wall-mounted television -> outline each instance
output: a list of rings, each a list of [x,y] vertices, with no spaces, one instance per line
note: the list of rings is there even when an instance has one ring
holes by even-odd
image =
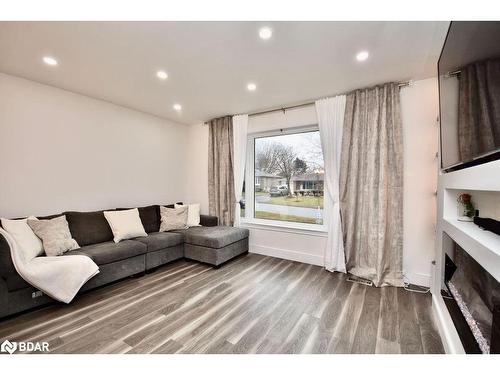
[[[500,22],[451,22],[438,64],[440,101],[441,159],[442,170],[449,171],[470,166],[500,158]]]

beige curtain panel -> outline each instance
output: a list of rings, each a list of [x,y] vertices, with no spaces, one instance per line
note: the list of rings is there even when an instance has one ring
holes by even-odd
[[[403,286],[402,262],[403,236],[403,151],[399,88],[396,82],[377,87],[355,91],[347,95],[342,142],[340,177],[340,200],[347,272],[372,281],[375,286]]]
[[[209,214],[219,217],[219,225],[223,225],[232,226],[234,222],[235,200],[233,170],[233,137],[232,116],[227,116],[209,121],[209,155],[208,176],[209,198]]]
[[[458,123],[460,159],[463,161],[470,161],[474,157],[494,150],[500,146],[500,105],[497,100],[500,95],[500,59],[483,61],[472,64],[462,68],[459,77],[459,116]]]

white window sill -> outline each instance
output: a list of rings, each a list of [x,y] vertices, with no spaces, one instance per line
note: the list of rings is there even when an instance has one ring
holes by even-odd
[[[282,221],[262,219],[248,218],[242,218],[241,223],[242,227],[249,228],[262,229],[282,232],[308,235],[312,235],[322,237],[327,237],[327,230],[326,225],[320,225],[303,223],[299,223]]]

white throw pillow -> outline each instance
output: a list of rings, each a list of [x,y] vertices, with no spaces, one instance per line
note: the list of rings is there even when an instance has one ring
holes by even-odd
[[[104,211],[104,215],[110,226],[114,237],[114,242],[117,243],[125,239],[140,237],[147,237],[147,233],[146,233],[140,218],[138,208],[133,208],[135,209],[116,211]]]
[[[183,205],[175,204],[174,206],[175,208],[179,208],[187,206],[188,208],[188,215],[187,226],[189,227],[200,226],[200,204],[193,204]]]
[[[28,219],[33,220],[37,220],[37,218],[33,216],[28,217],[30,218],[14,220],[6,219],[2,218],[1,221],[2,226],[6,232],[10,234],[16,243],[19,249],[22,253],[25,261],[29,261],[44,253],[42,242],[27,223]]]

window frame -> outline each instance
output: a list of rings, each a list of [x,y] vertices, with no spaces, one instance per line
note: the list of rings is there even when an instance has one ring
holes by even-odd
[[[255,207],[255,184],[245,184],[245,216],[241,218],[241,223],[254,227],[259,226],[281,228],[288,230],[293,230],[305,232],[327,232],[327,219],[326,210],[329,205],[329,197],[324,193],[323,224],[317,224],[293,222],[268,219],[260,219],[254,217]],[[318,124],[311,125],[266,131],[252,133],[248,133],[247,138],[247,147],[245,169],[245,181],[255,181],[255,143],[256,139],[283,135],[287,135],[305,133],[319,131]],[[240,211],[238,211],[237,215],[240,215]]]

